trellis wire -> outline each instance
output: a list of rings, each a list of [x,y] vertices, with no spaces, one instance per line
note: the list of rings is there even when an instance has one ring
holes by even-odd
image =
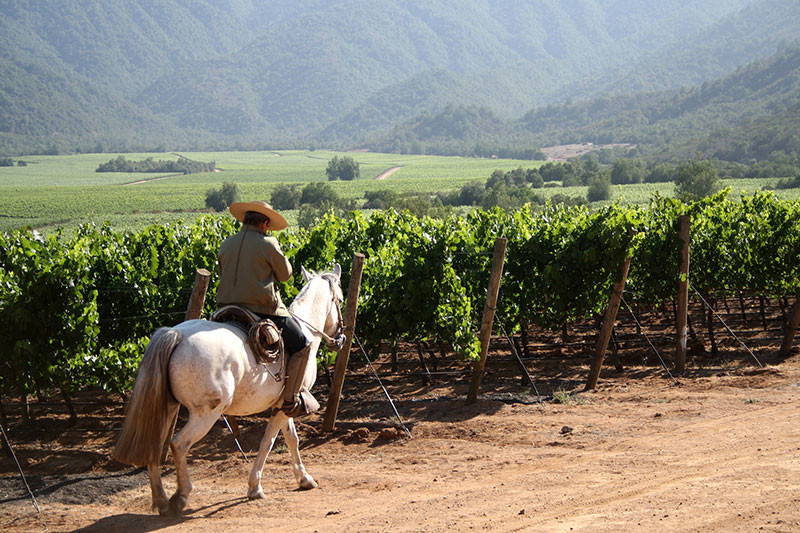
[[[411,433],[405,425],[388,392],[384,386],[380,378],[372,365],[371,361],[357,336],[353,335],[353,339],[355,340],[368,363],[374,375],[383,391],[391,406],[401,426],[410,439],[412,437]]]
[[[224,414],[222,413],[221,418],[229,431],[233,437],[235,443],[238,449],[244,458],[247,463],[251,462],[243,450],[230,424],[228,420]]]
[[[690,282],[689,285],[692,289],[702,301],[705,305],[719,320],[730,334],[747,350],[759,366],[759,367],[764,368],[764,366],[761,362],[747,345],[742,341],[739,338],[728,326],[722,318],[710,305]]]
[[[537,388],[535,383],[528,372],[514,345],[513,341],[508,334],[502,324],[501,320],[498,325],[503,333],[509,344],[511,352],[514,354],[528,381],[532,387],[537,396],[537,400],[539,403],[540,407],[544,407],[541,396]]]
[[[0,430],[2,433],[4,441],[12,457],[15,462],[21,477],[26,488],[30,496],[37,513],[41,514],[40,509],[33,493],[27,481],[20,464],[14,452],[6,433],[5,429],[1,423],[0,426]]]
[[[126,317],[122,317],[102,318],[97,321],[103,323],[131,320],[135,320],[151,318],[166,316],[185,315],[186,311],[174,311],[176,312],[162,313],[158,313],[147,315],[134,316]]]
[[[668,375],[675,385],[678,385],[679,383],[674,377],[669,370],[664,360],[647,335],[643,331],[641,324],[630,306],[625,300],[623,295],[621,300],[628,310],[641,331],[650,346],[658,357],[661,363]]]

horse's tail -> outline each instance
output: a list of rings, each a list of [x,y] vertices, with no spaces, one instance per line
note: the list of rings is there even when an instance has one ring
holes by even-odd
[[[169,390],[168,368],[172,353],[183,339],[183,335],[177,330],[170,328],[160,328],[152,337],[144,353],[128,403],[125,421],[113,453],[114,458],[123,463],[139,466],[163,463],[162,451],[172,428],[172,419],[176,413],[175,407],[176,401]]]

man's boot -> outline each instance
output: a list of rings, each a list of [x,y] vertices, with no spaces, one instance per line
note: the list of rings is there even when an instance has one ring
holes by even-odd
[[[308,387],[303,386],[305,374],[305,370],[308,364],[311,348],[311,343],[304,348],[290,357],[287,367],[286,384],[285,382],[282,410],[288,416],[294,418],[312,413],[319,409],[320,405],[309,391]]]

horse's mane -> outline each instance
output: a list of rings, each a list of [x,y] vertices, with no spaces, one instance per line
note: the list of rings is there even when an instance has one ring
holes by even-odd
[[[338,293],[337,296],[341,301],[342,295],[338,277],[332,271],[325,271],[320,273],[312,271],[308,271],[311,277],[303,287],[293,301],[291,307],[298,305],[306,299],[312,283],[315,279],[320,278],[330,280]]]

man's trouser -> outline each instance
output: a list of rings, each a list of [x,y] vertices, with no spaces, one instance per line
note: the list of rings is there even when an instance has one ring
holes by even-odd
[[[311,413],[319,409],[319,404],[310,392],[313,383],[304,384],[305,371],[309,362],[311,343],[307,343],[307,340],[300,326],[293,317],[258,314],[263,318],[268,318],[273,321],[281,332],[284,343],[285,354],[289,357],[287,367],[284,390],[284,396],[282,409],[288,416],[295,417]]]

